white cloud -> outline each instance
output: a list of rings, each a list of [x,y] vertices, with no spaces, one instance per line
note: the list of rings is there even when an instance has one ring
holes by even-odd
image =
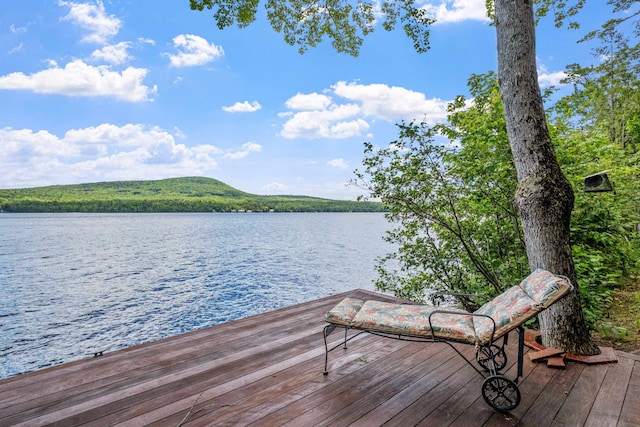
[[[323,138],[342,139],[366,134],[370,127],[368,120],[380,119],[391,122],[408,121],[424,121],[431,123],[445,120],[447,102],[439,99],[426,99],[425,94],[399,87],[377,84],[365,85],[353,83],[346,83],[341,81],[330,87],[334,97],[314,93],[306,95],[298,93],[284,103],[291,111],[282,112],[278,116],[286,119],[280,135],[286,138]],[[349,103],[340,104],[340,98],[348,100]]]
[[[277,182],[273,182],[266,185],[261,188],[264,191],[268,194],[273,193],[280,193],[284,192],[288,190],[288,187],[284,184]]]
[[[250,141],[242,145],[241,149],[237,150],[229,150],[224,154],[223,158],[234,159],[234,160],[241,159],[247,157],[250,153],[254,152],[258,152],[262,151],[262,146],[254,142]]]
[[[55,94],[77,97],[102,96],[114,97],[122,101],[133,102],[150,101],[150,96],[156,92],[156,87],[152,89],[142,83],[147,73],[147,69],[130,67],[120,72],[112,71],[106,66],[93,67],[80,60],[73,60],[62,69],[53,63],[51,68],[28,75],[21,72],[15,72],[0,77],[0,89],[13,90],[28,90],[36,93]]]
[[[13,33],[24,33],[27,31],[27,27],[17,27],[13,24],[11,24],[10,27],[10,31]]]
[[[299,93],[288,99],[285,104],[287,108],[294,110],[323,110],[330,106],[332,101],[331,97],[317,93],[305,94]]]
[[[203,65],[215,59],[224,55],[222,47],[211,44],[205,39],[199,36],[188,34],[181,34],[173,38],[174,46],[179,52],[175,55],[169,55],[171,66],[177,67],[194,66]]]
[[[179,128],[178,127],[174,127],[173,132],[174,130],[174,136],[175,136],[182,139],[186,138],[186,134]]]
[[[369,129],[369,124],[364,120],[359,118],[359,119],[348,121],[343,121],[331,126],[330,130],[332,135],[336,138],[339,139],[362,135],[365,131]]]
[[[400,119],[409,120],[425,120],[431,123],[445,119],[447,102],[436,98],[427,100],[423,93],[409,90],[401,87],[378,84],[363,85],[354,83],[346,83],[341,81],[332,86],[335,94],[341,97],[360,103],[364,115],[391,121]]]
[[[561,80],[566,78],[567,74],[563,71],[559,71],[559,72],[539,74],[539,78],[538,79],[540,86],[545,87],[562,85]]]
[[[360,135],[359,133],[347,134],[344,132],[345,128],[335,127],[341,122],[354,120],[357,114],[361,111],[359,106],[355,104],[348,104],[338,105],[332,104],[328,109],[320,111],[303,111],[294,113],[291,117],[284,125],[280,135],[286,138],[306,138],[310,139],[317,138],[343,138]],[[334,129],[340,131],[339,134],[333,132]]]
[[[105,44],[107,41],[118,33],[122,25],[121,20],[112,15],[108,15],[101,0],[97,0],[95,4],[89,3],[79,3],[63,1],[62,0],[57,3],[61,6],[66,6],[70,8],[69,13],[61,19],[69,21],[90,32],[83,39],[83,41],[92,43]]]
[[[11,55],[12,54],[23,51],[23,44],[21,41],[21,43],[10,50],[10,51],[7,53]]]
[[[121,42],[114,45],[107,45],[100,49],[95,51],[91,54],[91,58],[98,61],[103,61],[112,64],[120,64],[124,63],[130,59],[129,55],[128,50],[131,46],[131,42]]]
[[[137,124],[118,126],[111,124],[102,124],[98,126],[69,130],[61,137],[46,131],[35,131],[28,129],[15,130],[11,128],[0,129],[0,169],[4,171],[0,183],[3,188],[23,188],[22,182],[34,186],[81,182],[140,179],[156,179],[179,176],[210,175],[217,167],[217,158],[223,153],[219,148],[207,144],[187,147],[183,144],[178,144],[170,133],[157,127],[150,128]]]
[[[345,169],[343,170],[349,169],[349,166],[347,162],[342,158],[337,158],[329,161],[327,163],[328,166],[335,167],[341,169]]]
[[[436,20],[436,23],[454,23],[471,20],[484,21],[488,21],[486,6],[486,0],[426,0],[422,7],[426,10],[428,15]]]
[[[139,37],[138,40],[139,44],[140,43],[148,44],[153,46],[155,45],[155,41],[154,40],[141,37]]]
[[[566,72],[562,71],[553,72],[549,72],[543,64],[538,67],[538,82],[541,87],[558,86],[562,84],[561,80],[569,76],[567,76]]]
[[[68,130],[64,136],[64,141],[75,144],[108,144],[124,146],[131,145],[154,145],[156,142],[173,141],[173,137],[170,134],[155,127],[149,130],[145,130],[144,126],[139,124],[128,124],[123,126],[119,126],[111,124],[102,124],[97,126],[85,128]]]
[[[254,112],[260,110],[262,107],[259,102],[255,101],[250,103],[247,101],[242,102],[237,102],[230,106],[222,106],[223,111],[233,113],[237,113]]]

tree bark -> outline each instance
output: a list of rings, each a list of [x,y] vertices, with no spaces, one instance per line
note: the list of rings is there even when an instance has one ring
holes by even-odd
[[[532,0],[495,0],[495,21],[497,32],[498,76],[504,107],[507,130],[518,178],[518,187],[515,197],[522,223],[530,269],[542,268],[568,277],[577,290],[539,315],[543,345],[582,355],[599,354],[599,349],[591,339],[581,307],[575,270],[572,258],[570,240],[570,218],[574,202],[573,190],[558,164],[548,129],[536,70],[535,27]]]

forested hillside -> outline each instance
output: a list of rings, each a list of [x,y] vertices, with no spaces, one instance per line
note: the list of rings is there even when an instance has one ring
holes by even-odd
[[[232,212],[236,211],[269,212],[376,212],[384,210],[382,203],[334,200],[302,196],[263,196],[246,193],[214,179],[202,177],[186,177],[160,180],[105,182],[70,185],[59,185],[33,188],[0,190],[0,209],[4,212],[174,212]]]

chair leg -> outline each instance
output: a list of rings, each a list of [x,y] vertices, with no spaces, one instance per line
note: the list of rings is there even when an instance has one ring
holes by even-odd
[[[518,351],[517,372],[517,376],[515,382],[517,383],[519,379],[523,376],[523,362],[524,350],[525,330],[521,325],[517,327],[517,332],[519,336],[518,341]]]
[[[348,328],[344,328],[344,341],[343,348],[346,349],[347,349],[347,343],[348,339],[347,338],[348,332]]]
[[[325,347],[325,365],[323,373],[328,375],[328,353],[340,347],[344,347],[342,348],[347,349],[347,344],[348,342],[361,334],[365,333],[367,331],[360,331],[350,336],[348,334],[350,328],[343,326],[338,326],[333,324],[329,324],[323,328],[323,335]],[[332,348],[328,348],[329,344],[327,338],[337,327],[344,328],[344,339]]]
[[[328,335],[335,329],[335,325],[326,325],[323,330],[323,334],[325,349],[325,359],[323,375],[328,375],[328,357],[329,351],[327,339]],[[345,345],[346,347],[346,343],[345,341]]]

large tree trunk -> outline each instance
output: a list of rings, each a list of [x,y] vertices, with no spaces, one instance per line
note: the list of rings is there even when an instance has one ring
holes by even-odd
[[[583,355],[599,354],[599,348],[592,342],[581,308],[570,244],[570,218],[574,200],[573,190],[558,164],[548,130],[540,91],[537,79],[535,44],[535,29],[532,0],[495,0],[495,20],[497,31],[498,73],[504,108],[508,134],[518,178],[518,188],[514,197],[521,217],[530,269],[543,268],[555,273],[567,276],[576,287],[576,291],[541,314],[539,318],[544,345]]]

